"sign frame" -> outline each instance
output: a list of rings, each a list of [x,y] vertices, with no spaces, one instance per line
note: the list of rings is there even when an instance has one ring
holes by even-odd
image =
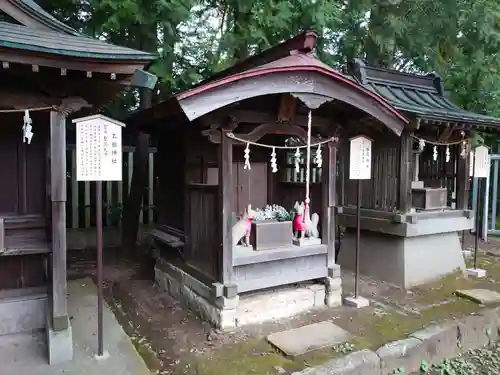
[[[73,122],[76,126],[76,153],[77,181],[122,181],[122,171],[123,167],[122,156],[122,129],[125,128],[125,124],[105,116],[101,114],[74,119]]]
[[[125,124],[100,114],[89,116],[75,119],[71,122],[76,123],[76,159],[77,181],[96,181],[96,220],[97,242],[97,292],[98,296],[97,309],[97,336],[98,344],[97,357],[104,357],[103,307],[104,303],[103,290],[103,257],[102,253],[103,247],[103,204],[102,181],[122,181],[122,171],[123,167],[122,156],[122,129],[125,128]]]
[[[490,175],[491,161],[488,146],[480,145],[474,149],[474,154],[473,177],[478,178],[486,178]]]
[[[349,180],[368,180],[372,178],[372,151],[373,139],[370,138],[364,135],[358,135],[349,139],[350,144],[349,163]]]

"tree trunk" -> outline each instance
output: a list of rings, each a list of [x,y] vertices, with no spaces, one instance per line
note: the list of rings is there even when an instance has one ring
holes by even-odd
[[[144,190],[147,178],[147,168],[150,138],[149,134],[142,132],[137,133],[136,146],[133,159],[134,163],[129,194],[124,207],[122,233],[122,247],[125,252],[131,255],[136,254],[136,247],[139,225],[139,219],[141,208],[142,199],[144,195]],[[141,109],[151,108],[153,92],[149,89],[141,89],[140,105]]]
[[[137,132],[136,145],[133,160],[133,168],[129,193],[124,205],[122,228],[122,248],[125,253],[132,256],[137,255],[141,255],[137,248],[137,244],[141,207],[147,181],[147,169],[150,138],[149,134],[142,132]],[[143,25],[131,29],[138,37],[139,48],[145,51],[154,51],[156,48],[157,40],[152,38],[156,33],[150,31],[156,30],[156,23],[151,25]],[[151,108],[153,100],[153,90],[145,88],[141,88],[140,95],[140,109],[146,109]]]

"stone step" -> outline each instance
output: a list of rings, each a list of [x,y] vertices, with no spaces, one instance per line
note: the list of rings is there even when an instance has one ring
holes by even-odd
[[[45,318],[47,306],[47,293],[45,288],[29,288],[20,290],[2,291],[0,294],[0,335],[19,333],[30,332],[44,328],[45,324]]]
[[[267,339],[271,344],[288,356],[293,357],[305,354],[312,351],[329,347],[346,342],[351,336],[348,332],[329,321],[325,321],[309,325],[298,328],[280,332],[269,335]]]

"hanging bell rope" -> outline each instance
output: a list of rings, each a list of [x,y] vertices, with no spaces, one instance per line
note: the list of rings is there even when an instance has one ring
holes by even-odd
[[[307,137],[306,160],[306,187],[305,202],[306,206],[308,206],[310,202],[310,196],[309,198],[310,188],[310,170],[311,148],[311,132],[312,118],[312,114],[311,110],[309,110],[308,117],[308,126]]]

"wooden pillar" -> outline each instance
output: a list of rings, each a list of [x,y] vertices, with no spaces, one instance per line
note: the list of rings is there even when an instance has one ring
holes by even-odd
[[[52,111],[50,114],[50,149],[51,189],[52,221],[52,294],[51,298],[52,328],[57,331],[66,329],[69,325],[67,310],[67,270],[66,255],[67,251],[66,238],[66,129],[66,119],[64,115],[58,112]]]
[[[232,227],[233,197],[233,147],[231,139],[227,136],[228,130],[221,129],[221,143],[219,147],[220,152],[219,155],[219,190],[220,194],[219,199],[219,203],[221,215],[221,224],[222,252],[220,268],[220,283],[226,286],[231,284],[233,277],[233,270]]]
[[[400,139],[400,157],[399,180],[399,203],[398,208],[401,213],[406,213],[410,211],[412,202],[411,201],[411,181],[412,179],[410,175],[411,171],[412,145],[412,138],[405,132],[403,132]]]
[[[328,269],[332,268],[335,262],[335,233],[336,229],[335,216],[336,194],[336,186],[337,146],[332,142],[328,142],[327,147],[324,147],[325,153],[324,162],[322,168],[322,228],[321,235],[322,243],[327,245],[327,263]]]
[[[461,210],[468,209],[469,191],[469,185],[470,181],[469,172],[469,158],[468,154],[464,159],[459,155],[457,160],[458,166],[457,165],[456,188],[457,193],[456,198],[456,209]]]

